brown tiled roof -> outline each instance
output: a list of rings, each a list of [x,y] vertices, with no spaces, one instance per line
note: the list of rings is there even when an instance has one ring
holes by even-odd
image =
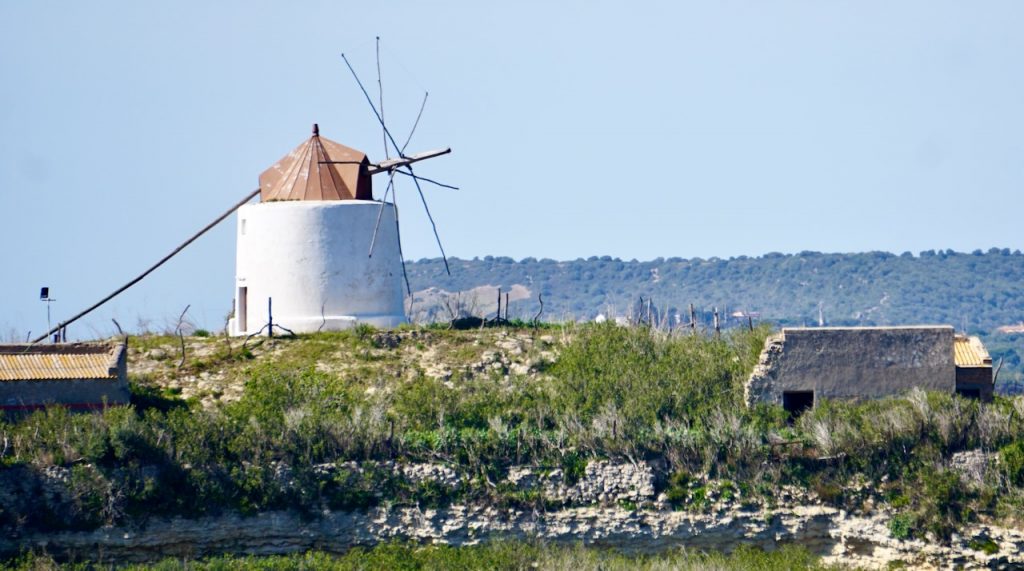
[[[0,345],[0,381],[94,379],[112,379],[118,377],[118,364],[125,345],[117,343],[72,343],[74,344]]]
[[[978,367],[991,366],[992,362],[991,358],[978,337],[969,337],[958,335],[954,338],[954,361],[956,366],[961,367]]]
[[[371,177],[367,171],[369,161],[364,153],[319,136],[318,126],[314,125],[313,136],[260,175],[261,201],[282,200],[372,200],[372,188]]]

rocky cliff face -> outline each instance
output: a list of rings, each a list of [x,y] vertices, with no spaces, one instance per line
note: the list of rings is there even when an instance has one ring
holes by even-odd
[[[1024,532],[979,525],[947,547],[919,541],[900,541],[889,538],[886,514],[865,517],[822,506],[787,506],[770,511],[729,508],[705,515],[665,510],[632,510],[610,506],[569,508],[544,514],[479,506],[454,506],[440,510],[422,510],[412,507],[345,513],[325,513],[310,521],[288,512],[262,513],[252,517],[232,515],[192,520],[177,519],[152,521],[143,528],[105,528],[90,532],[72,532],[5,537],[0,545],[4,552],[33,547],[61,557],[101,558],[105,561],[139,562],[168,557],[191,558],[226,552],[265,555],[320,549],[339,553],[353,546],[400,538],[430,543],[469,545],[493,539],[527,539],[569,543],[582,542],[639,554],[681,547],[728,552],[743,543],[769,550],[785,543],[798,543],[830,562],[869,568],[882,568],[899,561],[917,568],[1024,568]],[[968,547],[970,537],[989,539],[1000,549],[992,555]]]
[[[815,503],[814,499],[781,490],[778,503],[771,507],[731,495],[715,495],[700,513],[671,510],[664,494],[656,495],[651,466],[591,461],[577,481],[570,483],[561,471],[524,467],[512,468],[505,483],[522,490],[535,490],[550,502],[564,507],[549,511],[458,504],[441,509],[422,509],[415,506],[380,507],[364,511],[336,512],[325,510],[311,518],[288,512],[268,512],[246,517],[235,514],[195,519],[154,519],[138,526],[108,527],[86,532],[26,533],[6,532],[0,541],[0,552],[11,553],[34,547],[57,556],[137,563],[171,556],[190,558],[221,553],[277,554],[316,549],[339,552],[354,546],[395,539],[466,546],[494,539],[523,539],[599,545],[639,554],[677,548],[729,551],[744,543],[769,550],[785,543],[797,543],[822,556],[826,562],[880,569],[900,561],[918,568],[1024,568],[1024,531],[974,525],[946,546],[918,540],[901,541],[891,538],[888,526],[891,514],[884,510],[858,515]],[[443,486],[455,486],[460,476],[447,467],[432,465],[386,465],[411,481],[432,481]],[[997,548],[993,554],[970,548],[984,543]]]

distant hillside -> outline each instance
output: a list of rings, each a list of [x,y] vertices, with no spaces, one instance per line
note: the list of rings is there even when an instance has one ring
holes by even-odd
[[[504,257],[449,261],[453,274],[447,277],[441,259],[424,259],[408,264],[409,279],[418,301],[412,312],[422,319],[443,319],[459,307],[479,315],[495,312],[497,287],[515,290],[510,303],[510,317],[532,318],[539,310],[538,293],[544,296],[543,320],[592,319],[601,313],[609,317],[635,315],[640,298],[651,299],[657,314],[672,320],[688,321],[688,304],[695,304],[701,323],[709,324],[715,306],[725,316],[736,311],[757,312],[762,320],[778,325],[816,325],[821,314],[828,325],[875,325],[925,323],[950,324],[983,337],[995,359],[1004,358],[1000,380],[1008,390],[1015,382],[1022,389],[1021,357],[1024,353],[1024,333],[997,333],[997,328],[1024,322],[1024,255],[1020,250],[992,249],[986,252],[924,251],[917,255],[880,252],[833,254],[803,252],[793,255],[770,253],[760,257],[693,259],[672,258],[647,261],[625,261],[607,256],[567,261],[528,258],[518,261]],[[726,326],[738,324],[737,320],[724,319]],[[470,292],[452,296],[445,292]]]

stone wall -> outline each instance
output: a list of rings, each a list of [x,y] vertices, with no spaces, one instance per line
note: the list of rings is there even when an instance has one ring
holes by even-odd
[[[130,395],[126,380],[119,379],[82,379],[68,380],[7,381],[0,383],[0,406],[9,410],[29,409],[52,403],[64,404],[72,408],[82,408],[101,407],[105,401],[108,404],[127,404],[130,400]]]
[[[747,405],[763,402],[782,404],[784,391],[813,391],[815,399],[877,398],[902,393],[914,387],[952,393],[955,386],[955,373],[953,357],[953,328],[949,326],[910,326],[912,327],[788,328],[768,338],[760,359],[746,386]]]

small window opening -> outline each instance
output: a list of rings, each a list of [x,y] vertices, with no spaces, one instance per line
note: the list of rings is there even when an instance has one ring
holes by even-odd
[[[245,220],[244,218],[240,220],[240,234],[242,235],[246,235],[246,218]]]
[[[783,407],[789,414],[791,419],[797,418],[807,410],[813,407],[814,401],[814,391],[785,391],[783,394]]]

